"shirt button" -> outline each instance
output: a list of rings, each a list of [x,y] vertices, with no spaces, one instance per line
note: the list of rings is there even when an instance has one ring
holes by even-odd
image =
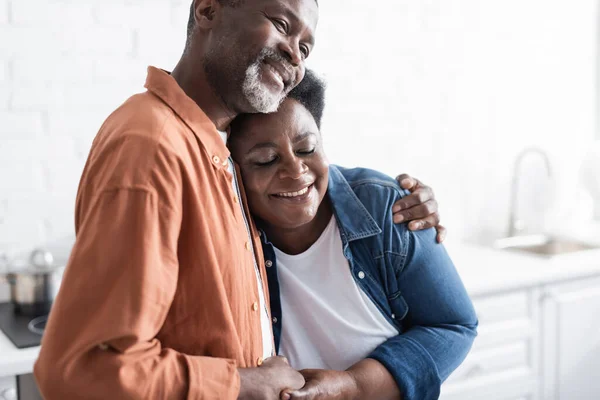
[[[215,155],[214,157],[213,155],[212,161],[216,164],[220,164],[220,159],[219,157]]]
[[[273,317],[272,320],[274,324],[275,322],[275,325],[278,321],[277,317]]]
[[[272,267],[273,264],[271,260],[266,260],[265,265],[265,266],[269,268]]]
[[[358,274],[359,279],[364,279],[365,277],[365,273],[362,271],[361,270]]]
[[[263,363],[263,359],[260,357],[258,357],[256,362],[258,366],[261,366]]]
[[[396,318],[395,314],[392,313],[391,315],[392,319],[395,319]]]
[[[252,309],[253,311],[257,311],[259,308],[258,302],[254,302],[252,305]]]
[[[250,242],[246,242],[245,244],[245,248],[248,250],[251,250],[251,244]]]

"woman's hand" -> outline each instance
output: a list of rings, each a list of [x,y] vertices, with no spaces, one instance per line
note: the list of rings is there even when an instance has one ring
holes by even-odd
[[[395,223],[409,222],[408,227],[412,230],[420,230],[435,227],[437,232],[437,240],[440,244],[445,238],[446,234],[446,228],[440,225],[440,216],[438,210],[438,204],[435,198],[432,188],[424,184],[418,180],[406,174],[401,174],[396,178],[402,188],[409,190],[412,193],[403,198],[395,203],[392,209]]]
[[[282,400],[340,400],[359,399],[358,385],[350,373],[346,371],[341,371],[314,369],[307,369],[299,371],[304,377],[306,382],[305,386],[301,389],[293,391],[282,390],[281,397]]]

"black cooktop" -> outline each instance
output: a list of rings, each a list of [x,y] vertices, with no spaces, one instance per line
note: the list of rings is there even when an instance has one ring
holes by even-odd
[[[46,315],[30,316],[26,316],[15,313],[14,306],[12,303],[0,303],[0,329],[13,343],[18,348],[23,348],[39,346],[40,344],[47,317]]]

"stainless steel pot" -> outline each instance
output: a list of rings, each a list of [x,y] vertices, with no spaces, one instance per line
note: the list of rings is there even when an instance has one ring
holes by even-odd
[[[53,257],[51,253],[42,249],[36,249],[30,254],[29,264],[23,265],[8,264],[3,273],[0,273],[0,279],[8,282],[10,286],[11,300],[15,308],[15,312],[24,315],[36,316],[47,314],[58,292],[64,270],[64,265],[55,265]]]

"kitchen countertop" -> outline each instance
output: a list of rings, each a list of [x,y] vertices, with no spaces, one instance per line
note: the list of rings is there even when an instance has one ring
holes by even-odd
[[[470,295],[475,296],[571,280],[600,274],[600,249],[589,250],[555,256],[549,258],[516,251],[498,250],[483,246],[449,242],[445,244],[448,251]]]
[[[31,373],[33,369],[33,365],[38,356],[40,348],[39,346],[23,349],[16,348],[10,340],[0,330],[0,377]]]
[[[476,245],[447,241],[445,245],[457,268],[470,295],[476,296],[564,281],[595,275],[600,275],[600,250],[590,250],[548,258],[505,250],[497,250]],[[0,330],[0,377],[23,374],[32,372],[34,362],[38,356],[40,346],[26,349],[17,349]]]

